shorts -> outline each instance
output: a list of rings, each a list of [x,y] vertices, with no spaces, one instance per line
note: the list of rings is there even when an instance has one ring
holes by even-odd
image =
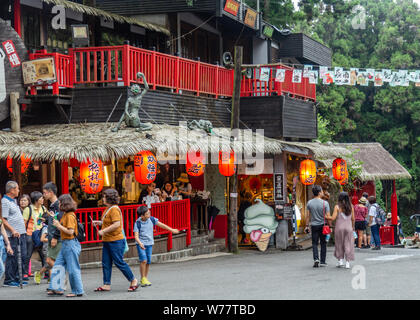
[[[140,262],[147,261],[147,264],[151,265],[151,259],[152,255],[153,245],[148,245],[144,246],[145,248],[145,250],[141,249],[141,248],[137,243],[136,245]]]
[[[365,227],[366,225],[364,232],[365,230],[365,234],[368,236],[371,236],[371,228],[369,227],[367,222],[365,220]]]
[[[54,248],[52,247],[51,246],[51,241],[49,241],[48,244],[48,250],[47,257],[51,259],[56,260],[59,253],[61,249],[62,245],[61,241],[57,242],[57,244]]]
[[[355,230],[359,230],[362,231],[366,229],[366,222],[364,221],[356,221],[355,224]]]

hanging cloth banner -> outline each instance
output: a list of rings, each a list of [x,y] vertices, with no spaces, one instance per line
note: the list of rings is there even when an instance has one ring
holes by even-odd
[[[276,74],[275,82],[281,82],[281,83],[285,81],[285,77],[286,71],[285,69],[277,69]]]
[[[350,85],[352,86],[356,85],[357,81],[358,72],[358,68],[351,68],[350,71]]]
[[[317,84],[318,82],[318,71],[310,71],[309,74],[309,84]]]
[[[309,74],[311,70],[312,72],[313,67],[310,65],[304,65],[303,74],[303,78],[309,78]]]
[[[374,86],[379,87],[377,86],[382,86],[383,84],[383,73],[381,72],[375,72],[375,75]]]
[[[319,78],[323,80],[325,75],[328,71],[328,67],[322,66],[320,66],[319,69]]]
[[[328,85],[334,83],[334,72],[332,71],[326,70],[328,71],[324,73],[323,81],[323,85],[324,84]]]
[[[382,69],[383,77],[383,82],[390,83],[392,79],[392,71],[388,69]]]
[[[270,68],[261,68],[260,73],[260,81],[268,82],[270,78]]]
[[[293,70],[292,83],[301,83],[302,81],[302,70],[298,69],[295,69]]]

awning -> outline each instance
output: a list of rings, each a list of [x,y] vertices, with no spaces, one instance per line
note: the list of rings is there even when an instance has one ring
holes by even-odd
[[[111,131],[116,123],[83,123],[81,124],[69,124],[39,125],[24,127],[21,132],[16,133],[0,131],[0,158],[5,159],[9,156],[17,159],[24,154],[34,160],[48,161],[76,159],[80,161],[85,161],[89,158],[94,159],[108,160],[124,158],[135,155],[142,150],[147,150],[171,157],[195,150],[209,150],[209,152],[229,151],[233,149],[236,152],[259,152],[263,154],[278,154],[282,152],[282,144],[277,140],[265,137],[250,130],[239,130],[239,139],[235,140],[231,149],[231,131],[227,128],[214,128],[212,136],[202,131],[190,130],[183,126],[160,125],[155,124],[150,131],[138,132],[133,128],[122,128],[116,133]]]
[[[122,16],[117,14],[112,13],[96,8],[73,2],[66,0],[41,0],[45,3],[55,5],[61,5],[65,7],[74,11],[93,16],[96,16],[106,18],[106,19],[121,23],[126,23],[136,25],[152,31],[163,33],[170,37],[170,31],[166,28],[162,26],[151,23],[147,23],[135,18]]]

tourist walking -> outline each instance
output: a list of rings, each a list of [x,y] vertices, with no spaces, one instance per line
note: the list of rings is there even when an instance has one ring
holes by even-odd
[[[59,197],[59,208],[63,215],[60,220],[55,219],[53,212],[51,214],[54,218],[53,223],[56,228],[60,231],[61,235],[62,246],[51,272],[51,280],[50,282],[52,290],[48,292],[48,295],[63,295],[64,291],[63,287],[66,279],[66,271],[69,275],[69,281],[72,292],[65,297],[82,297],[84,292],[79,261],[81,246],[76,237],[78,234],[78,225],[75,213],[77,209],[77,204],[69,194],[64,194]]]
[[[305,225],[305,232],[311,232],[312,236],[312,242],[314,265],[315,268],[320,267],[327,266],[326,260],[327,248],[326,235],[323,234],[323,227],[325,224],[325,218],[330,212],[329,202],[322,200],[323,195],[323,191],[320,185],[313,185],[312,191],[314,198],[307,203],[307,211]],[[320,241],[321,247],[321,260],[319,260],[318,244]]]
[[[20,252],[20,259],[24,258],[27,254],[26,243],[26,232],[24,220],[16,200],[20,192],[18,183],[14,181],[10,181],[6,183],[5,194],[1,201],[3,221],[7,234],[8,238],[13,254],[8,253],[6,258],[5,273],[4,286],[9,287],[20,287],[21,273],[24,274],[27,272],[24,267],[23,261],[19,261],[19,250]],[[28,281],[22,281],[22,285],[26,285]],[[21,270],[19,270],[19,265],[21,265]]]
[[[368,200],[370,204],[369,215],[369,227],[370,227],[375,246],[372,250],[381,250],[380,232],[379,233],[380,227],[376,222],[376,218],[379,205],[376,202],[376,197],[371,195],[368,199]]]
[[[9,254],[13,255],[13,251],[11,247],[10,243],[5,227],[4,227],[2,215],[0,209],[0,232],[1,230],[0,237],[0,279],[2,278],[5,272],[5,263],[7,255],[8,254]]]
[[[346,270],[350,268],[350,261],[354,261],[354,239],[355,217],[354,210],[347,192],[340,192],[338,199],[338,204],[334,207],[334,211],[332,216],[328,214],[326,218],[331,221],[336,220],[334,235],[335,243],[335,247],[334,256],[338,259],[337,266],[340,267],[345,266]]]
[[[357,246],[359,248],[365,247],[366,246],[366,242],[362,245],[364,238],[364,233],[366,228],[366,224],[365,222],[368,215],[368,210],[366,206],[367,199],[363,197],[361,197],[358,204],[354,207],[355,225],[355,229],[358,235]]]
[[[46,258],[43,253],[41,240],[41,231],[43,224],[43,216],[47,211],[45,207],[43,206],[44,200],[42,193],[38,191],[35,191],[30,194],[31,200],[31,204],[25,208],[23,212],[23,216],[25,224],[27,237],[26,236],[27,244],[27,255],[24,260],[25,270],[28,270],[26,277],[30,276],[30,272],[29,268],[31,259],[33,252],[38,252],[43,267],[46,263]]]
[[[126,244],[126,240],[123,231],[123,224],[122,213],[118,206],[120,199],[117,190],[111,188],[104,191],[103,196],[103,202],[107,209],[103,213],[101,221],[93,221],[93,226],[103,226],[97,233],[102,237],[103,245],[102,257],[103,279],[103,285],[93,291],[98,292],[111,291],[111,284],[112,267],[113,262],[130,283],[128,291],[131,292],[136,291],[140,285],[138,281],[135,277],[127,263],[123,259],[124,252]]]
[[[50,202],[49,211],[51,214],[46,215],[46,223],[48,226],[48,248],[47,257],[46,261],[50,268],[52,269],[56,260],[61,249],[62,244],[61,237],[61,232],[55,227],[53,223],[54,219],[60,221],[64,213],[60,211],[58,198],[57,197],[57,186],[52,182],[47,182],[43,187],[43,195],[44,199]],[[53,290],[50,286],[47,290]]]
[[[147,279],[150,268],[152,253],[153,249],[154,241],[153,231],[156,226],[169,231],[173,234],[179,234],[179,229],[174,229],[158,221],[158,219],[151,216],[149,208],[145,206],[141,206],[137,208],[137,213],[139,217],[136,221],[133,228],[140,264],[141,284],[142,287],[151,286],[151,282]]]

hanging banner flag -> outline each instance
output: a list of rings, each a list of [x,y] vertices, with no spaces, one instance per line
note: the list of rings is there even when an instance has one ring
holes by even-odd
[[[298,69],[295,69],[293,70],[292,83],[301,83],[302,81],[302,70]]]
[[[325,74],[328,72],[328,67],[324,66],[320,66],[319,69],[319,77],[322,79],[324,79]]]
[[[367,72],[363,72],[359,71],[357,77],[357,84],[363,86],[368,86],[367,76]]]
[[[415,71],[413,72],[409,72],[408,75],[408,81],[416,83],[417,81],[417,72]]]
[[[318,84],[318,71],[314,70],[309,72],[309,84]]]
[[[324,75],[323,80],[323,84],[327,84],[328,85],[334,83],[334,75],[333,71],[327,71]]]
[[[375,76],[375,69],[366,69],[367,76],[367,80],[368,82],[370,81],[374,82]]]
[[[277,69],[276,75],[275,82],[284,82],[285,80],[285,76],[286,70],[284,69]]]
[[[400,77],[399,72],[392,72],[392,73],[391,79],[390,86],[394,87],[395,86],[400,86],[402,82],[401,81]]]
[[[350,85],[350,78],[351,72],[349,71],[343,71],[342,80],[342,85]]]
[[[399,70],[399,75],[401,79],[401,86],[409,86],[408,73],[408,71],[406,70]]]
[[[383,74],[384,73],[376,71],[378,72],[375,72],[375,75],[374,86],[379,87],[377,86],[382,86],[383,84]]]
[[[383,77],[383,82],[389,83],[390,81],[391,83],[392,77],[392,71],[389,69],[382,69]]]
[[[357,82],[358,68],[351,68],[350,71],[350,85],[355,86]]]
[[[304,65],[303,73],[303,77],[306,78],[310,77],[309,76],[309,72],[313,69],[312,65]]]
[[[342,67],[335,67],[334,70],[334,83],[337,85],[342,85],[343,83],[343,72],[344,72]]]
[[[260,71],[260,81],[268,82],[270,77],[270,68],[261,68]]]

